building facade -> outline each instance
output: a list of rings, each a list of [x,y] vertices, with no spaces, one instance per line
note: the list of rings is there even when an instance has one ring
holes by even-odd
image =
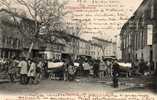
[[[3,58],[19,57],[23,56],[27,56],[31,43],[31,38],[30,38],[33,33],[33,21],[27,18],[14,14],[15,15],[13,17],[12,13],[4,9],[1,9],[0,12],[0,57]],[[33,45],[31,56],[34,57],[38,55],[39,48],[39,44],[41,43],[35,42],[34,43],[34,47]]]
[[[114,42],[105,40],[97,37],[93,37],[92,40],[93,43],[96,44],[97,44],[97,46],[95,50],[97,50],[95,52],[97,56],[97,57],[108,56],[114,56],[115,58],[116,54],[116,43]]]
[[[33,24],[34,26],[34,21],[28,18],[15,14],[4,9],[0,10],[0,54],[1,58],[10,58],[15,56],[18,57],[26,57],[31,46],[32,43],[32,39],[34,32],[35,34],[34,29]],[[63,34],[65,35],[57,36],[54,35],[54,37],[56,40],[56,41],[52,43],[48,43],[47,41],[43,40],[38,40],[33,42],[34,43],[31,54],[31,57],[41,56],[45,58],[46,59],[60,59],[62,55],[62,54],[79,55],[79,42],[82,40],[78,37],[67,33]],[[68,36],[68,41],[64,41],[66,40],[63,38],[67,38]],[[17,26],[17,25],[21,25],[22,26]],[[13,19],[16,18],[16,20]],[[19,22],[18,23],[18,24],[15,23]],[[60,33],[55,33],[58,34]]]
[[[143,0],[143,1],[139,7],[135,12],[131,18],[126,22],[122,28],[121,32],[120,34],[122,43],[121,44],[122,55],[122,59],[127,62],[131,62],[137,59],[139,60],[142,59],[146,62],[154,61],[155,63],[155,56],[156,52],[154,48],[155,48],[155,43],[156,39],[155,35],[156,31],[154,30],[156,30],[155,26],[156,26],[156,10],[155,4],[156,6],[156,0]]]
[[[71,56],[74,57],[75,60],[77,57],[89,57],[90,55],[90,44],[91,46],[90,42],[77,36],[75,36],[71,34],[67,34],[69,33],[65,34],[69,37],[69,41],[64,41],[64,39],[58,38],[57,39],[56,43],[54,44],[47,44],[46,42],[45,46],[44,53],[47,59],[59,59]]]
[[[77,55],[79,55],[79,37],[75,36],[76,35],[68,34],[67,32],[67,36],[71,39],[67,42],[66,42],[62,52],[62,55],[72,55],[76,60]]]
[[[153,59],[156,70],[157,68],[157,50],[156,52],[157,48],[157,1],[156,0],[152,0],[151,3],[153,5],[150,6],[152,11],[151,12],[151,17],[153,21],[153,46],[152,44],[153,50],[152,49],[153,52]]]
[[[84,39],[81,39],[80,37],[79,42],[79,55],[82,56],[90,56],[90,44],[91,46],[90,42]]]
[[[90,56],[95,59],[98,59],[102,57],[102,53],[99,52],[102,52],[101,47],[99,44],[94,43],[94,41],[89,41],[91,42],[90,49]]]

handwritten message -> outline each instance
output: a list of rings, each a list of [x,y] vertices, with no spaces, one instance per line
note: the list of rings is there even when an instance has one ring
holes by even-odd
[[[3,97],[3,100],[154,100],[156,99],[152,96],[145,94],[122,94],[106,93],[101,94],[87,93],[59,93],[57,94],[42,94],[38,95],[22,96],[17,96],[13,98],[14,97]]]
[[[133,8],[126,9],[124,4],[119,0],[76,0],[76,2],[70,3],[65,7],[68,11],[72,12],[73,16],[71,19],[72,19],[72,22],[69,22],[69,24],[73,22],[80,22],[81,24],[81,33],[85,34],[96,35],[94,34],[102,36],[103,34],[106,35],[106,33],[109,34],[109,32],[112,33],[115,31],[120,30],[125,21],[127,21],[129,17],[127,14],[133,12],[132,9]]]

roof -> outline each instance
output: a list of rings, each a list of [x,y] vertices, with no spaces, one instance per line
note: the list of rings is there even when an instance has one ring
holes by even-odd
[[[122,27],[120,33],[120,35],[121,37],[126,30],[129,24],[128,20]]]
[[[92,39],[95,39],[103,42],[112,43],[111,41],[106,40],[96,37],[92,37]]]
[[[79,40],[84,41],[82,42],[90,43],[90,41],[84,39],[79,37]]]
[[[0,8],[0,12],[4,12],[3,11],[7,13],[11,14],[17,17],[27,20],[34,21],[34,20],[29,18],[25,16],[19,15],[18,13],[10,11],[6,9],[2,8],[1,10]]]
[[[134,13],[133,15],[135,15],[137,17],[141,16],[143,13],[144,8],[145,10],[145,5],[151,1],[153,0],[143,0],[139,7],[137,9]]]
[[[77,39],[84,42],[88,43],[90,42],[86,40],[81,38],[78,36],[76,36],[72,34],[70,34],[65,31],[54,31],[54,33],[61,33],[59,36],[56,34],[54,35],[56,36],[66,38],[70,41],[71,38]],[[63,33],[65,34],[62,34]]]

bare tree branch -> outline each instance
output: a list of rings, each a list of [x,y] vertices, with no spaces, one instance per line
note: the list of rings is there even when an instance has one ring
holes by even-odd
[[[26,13],[30,15],[27,16],[32,18],[34,27],[32,34],[34,32],[30,37],[27,36],[26,28],[21,26],[25,26],[24,25],[18,24],[19,31],[26,37],[27,37],[31,39],[32,43],[36,42],[36,40],[38,40],[42,39],[49,43],[51,43],[55,42],[57,38],[56,37],[53,41],[51,38],[53,35],[54,37],[54,32],[55,30],[59,31],[63,31],[64,30],[65,32],[61,32],[61,34],[58,34],[58,36],[64,34],[66,32],[63,28],[64,28],[64,17],[69,13],[68,11],[64,11],[64,7],[67,3],[68,2],[63,2],[61,3],[57,0],[33,0],[29,2],[25,0],[16,0],[17,4],[22,6],[26,8]],[[9,0],[1,0],[0,3],[5,6],[6,6],[11,13],[12,9],[10,2],[9,1]],[[47,27],[45,29],[47,30],[44,36],[40,37],[39,38],[40,33],[40,29],[43,27]],[[19,22],[16,20],[16,16],[12,15],[14,19],[15,22]],[[23,22],[22,24],[24,24]]]

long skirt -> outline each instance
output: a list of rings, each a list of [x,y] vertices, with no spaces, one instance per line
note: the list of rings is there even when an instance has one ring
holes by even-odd
[[[114,76],[113,79],[113,87],[116,88],[118,87],[118,77]]]

